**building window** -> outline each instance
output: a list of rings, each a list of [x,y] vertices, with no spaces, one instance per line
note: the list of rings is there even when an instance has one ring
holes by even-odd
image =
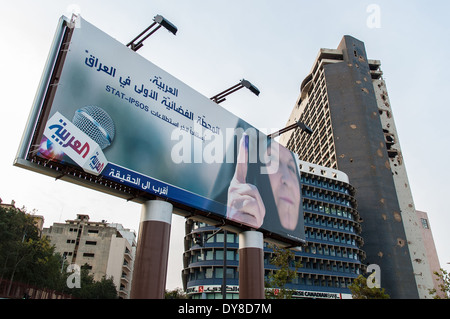
[[[223,250],[216,250],[216,260],[223,260],[224,252]]]
[[[195,273],[197,277],[197,279],[204,279],[205,277],[205,273],[206,273],[205,271],[201,271],[197,269],[195,272]]]
[[[207,250],[209,251],[206,251],[206,256],[205,260],[213,260],[213,253],[215,253],[211,250]]]
[[[227,250],[226,255],[227,253],[227,260],[231,260],[231,261],[235,260],[235,251],[231,250]],[[237,252],[236,254],[236,259],[237,257]]]
[[[237,274],[237,273],[234,268],[228,268],[230,267],[226,268],[226,278],[229,279],[238,279]]]
[[[83,257],[93,257],[96,255],[93,253],[83,253]]]
[[[429,229],[429,227],[427,219],[421,218],[422,227],[425,229]]]
[[[206,243],[214,243],[215,239],[215,237],[218,235],[213,236],[212,237],[210,233],[207,233],[207,239]],[[222,240],[223,243],[223,238]],[[223,237],[223,233],[222,236]]]
[[[227,232],[227,243],[235,243],[235,238],[236,238],[235,234]]]
[[[224,241],[224,235],[223,233],[219,233],[215,235],[216,239],[216,242],[219,243],[223,243]]]

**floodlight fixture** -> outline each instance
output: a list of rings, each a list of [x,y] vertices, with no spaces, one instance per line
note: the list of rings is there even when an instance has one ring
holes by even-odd
[[[169,21],[162,16],[160,15],[156,15],[153,20],[154,22],[126,45],[126,46],[131,48],[133,51],[137,51],[139,49],[143,46],[143,42],[154,33],[162,27],[166,28],[167,30],[175,35],[177,31],[177,27],[174,25]],[[144,37],[141,39],[136,43],[135,43],[140,37]]]
[[[248,81],[244,79],[242,79],[241,82],[241,84],[252,92],[256,95],[259,96],[260,92],[258,88]]]
[[[177,31],[177,27],[169,21],[162,16],[161,15],[157,15],[154,17],[154,21],[165,28],[170,32],[175,35],[176,35]]]
[[[297,121],[297,122],[286,127],[278,131],[268,135],[268,138],[274,138],[282,134],[298,127],[299,128],[304,132],[305,132],[309,135],[312,135],[313,132],[311,128],[310,128],[306,125],[300,121]]]
[[[242,79],[239,83],[229,88],[210,98],[212,100],[218,104],[226,100],[226,98],[225,97],[245,87],[246,88],[248,89],[253,93],[258,96],[260,93],[259,89],[249,81],[244,79]]]

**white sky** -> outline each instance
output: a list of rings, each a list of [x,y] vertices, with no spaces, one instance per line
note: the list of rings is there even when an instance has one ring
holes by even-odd
[[[445,205],[450,175],[447,165],[450,149],[448,120],[450,113],[447,97],[450,83],[446,68],[447,53],[450,49],[448,16],[450,1],[372,1],[234,0],[221,1],[199,0],[150,0],[108,1],[17,0],[0,3],[0,98],[0,138],[3,146],[0,157],[0,197],[5,202],[16,201],[16,205],[45,216],[45,227],[74,218],[77,213],[88,213],[93,221],[105,219],[139,231],[140,205],[12,166],[54,34],[59,17],[63,15],[70,16],[74,8],[85,19],[121,42],[126,44],[152,22],[154,15],[161,14],[179,28],[176,37],[162,29],[149,38],[138,53],[209,98],[243,79],[249,80],[261,90],[259,98],[244,89],[232,95],[221,105],[258,128],[283,128],[297,99],[301,82],[308,73],[320,48],[336,48],[344,34],[349,34],[364,42],[369,58],[381,61],[416,209],[427,211],[442,268],[450,269],[449,208]],[[181,279],[184,226],[184,218],[173,216],[171,252],[167,288],[182,287]],[[380,9],[380,28],[370,28],[366,21],[373,12],[366,12],[372,2]]]

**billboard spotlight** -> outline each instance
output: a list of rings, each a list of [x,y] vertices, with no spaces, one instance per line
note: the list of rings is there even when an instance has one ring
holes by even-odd
[[[167,30],[175,35],[177,31],[177,27],[169,21],[162,16],[160,15],[156,15],[153,20],[155,21],[152,24],[126,45],[127,47],[131,47],[132,51],[136,51],[142,47],[145,40],[159,29],[162,27],[166,28]],[[134,42],[137,41],[141,36],[145,36],[144,37],[136,43]],[[148,32],[149,32],[146,36],[143,35]],[[152,28],[156,26],[156,28],[152,29]]]
[[[256,95],[259,96],[260,92],[258,88],[248,81],[244,79],[242,79],[241,82],[242,85],[247,88]]]
[[[259,89],[250,82],[248,80],[242,79],[239,83],[216,95],[210,98],[212,100],[218,104],[226,100],[225,97],[234,92],[244,87],[248,88],[251,92],[258,96],[260,93]]]
[[[177,27],[169,21],[162,16],[160,15],[156,15],[153,20],[165,28],[170,32],[176,35],[177,29]]]

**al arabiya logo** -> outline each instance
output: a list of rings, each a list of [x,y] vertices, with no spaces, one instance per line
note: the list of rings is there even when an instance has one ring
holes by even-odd
[[[46,154],[52,156],[54,160],[61,158],[61,154],[69,156],[75,163],[81,167],[88,173],[98,176],[106,166],[107,161],[100,145],[79,128],[57,111],[47,122],[44,132],[44,137],[48,140],[41,144],[41,154]]]

